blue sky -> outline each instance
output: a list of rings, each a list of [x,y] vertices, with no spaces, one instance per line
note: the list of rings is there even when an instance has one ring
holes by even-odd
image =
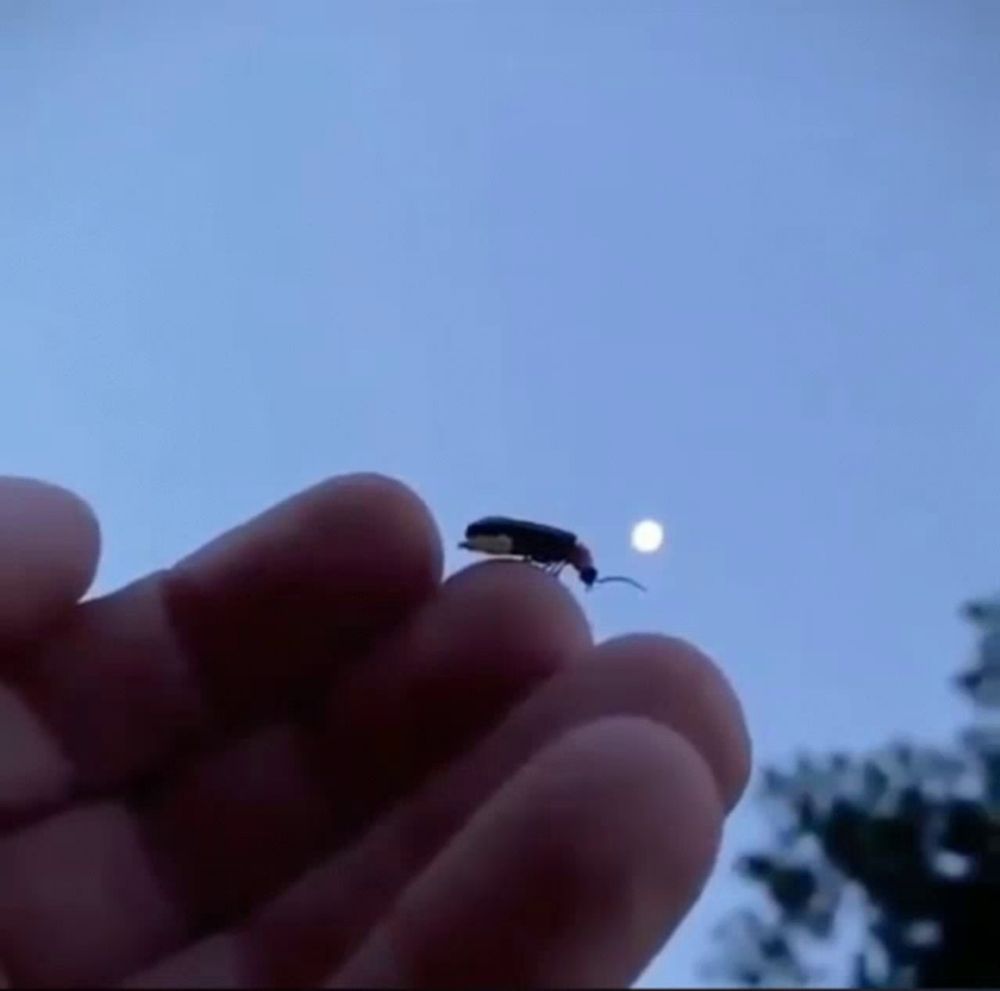
[[[718,657],[743,697],[761,761],[781,759],[800,748],[863,747],[901,733],[945,740],[963,711],[943,683],[971,646],[954,610],[960,600],[999,587],[1000,288],[994,251],[1000,234],[1000,7],[992,0],[841,2],[344,2],[84,3],[8,0],[0,7],[0,442],[2,471],[47,477],[76,488],[97,506],[106,531],[101,590],[171,561],[220,530],[326,475],[365,467],[400,475],[430,501],[451,543],[468,519],[494,511],[554,522],[584,533],[605,570],[631,573],[652,587],[646,597],[613,585],[586,600],[600,636],[642,627],[690,636]],[[646,974],[649,982],[691,982],[708,926],[740,894],[724,865],[758,831],[749,803],[734,815],[720,872],[675,943]],[[629,524],[649,514],[668,524],[668,552],[640,560],[627,547]]]

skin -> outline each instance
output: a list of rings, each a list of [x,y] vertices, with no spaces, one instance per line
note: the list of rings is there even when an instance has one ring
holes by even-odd
[[[174,565],[101,598],[80,602],[94,576],[101,541],[93,512],[59,487],[0,477],[0,958],[4,980],[14,986],[626,987],[638,976],[692,906],[713,866],[723,822],[748,780],[749,744],[739,704],[717,667],[694,647],[673,638],[643,633],[594,644],[582,609],[561,582],[521,563],[482,562],[441,582],[442,541],[427,506],[402,484],[374,474],[329,480],[278,505]]]

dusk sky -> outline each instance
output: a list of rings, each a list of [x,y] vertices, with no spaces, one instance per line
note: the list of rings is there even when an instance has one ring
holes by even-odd
[[[61,2],[0,0],[0,471],[48,478],[81,492],[99,511],[106,539],[97,592],[172,562],[201,542],[326,475],[367,468],[400,476],[432,505],[456,569],[470,559],[454,547],[466,522],[487,513],[527,516],[584,534],[603,570],[635,575],[651,592],[610,585],[584,599],[599,637],[645,628],[689,637],[717,658],[743,698],[759,764],[785,760],[801,749],[866,748],[900,735],[947,742],[965,712],[945,683],[973,645],[955,610],[963,599],[999,589],[1000,277],[1000,5],[994,0],[554,2]],[[732,817],[718,872],[694,914],[644,978],[654,984],[694,982],[711,924],[746,895],[728,864],[760,831],[750,799]],[[664,521],[668,541],[662,553],[641,558],[628,545],[630,525],[647,515]]]

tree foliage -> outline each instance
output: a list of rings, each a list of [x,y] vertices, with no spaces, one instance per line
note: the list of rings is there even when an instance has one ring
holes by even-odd
[[[760,908],[748,908],[725,921],[719,930],[720,950],[714,971],[742,986],[804,986],[819,975],[812,961],[818,948],[843,941],[844,917],[864,920],[861,933],[849,949],[853,985],[870,988],[1000,987],[1000,597],[968,604],[962,612],[976,630],[975,662],[954,680],[973,708],[969,727],[951,747],[923,747],[896,742],[868,755],[831,754],[822,758],[800,757],[790,769],[765,771],[760,782],[761,800],[774,826],[771,848],[742,857],[736,868],[762,895]]]

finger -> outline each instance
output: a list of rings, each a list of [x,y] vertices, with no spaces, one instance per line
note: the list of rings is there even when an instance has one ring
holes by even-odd
[[[400,483],[365,474],[337,479],[301,493],[211,544],[167,573],[156,574],[78,608],[41,650],[20,685],[30,716],[40,716],[75,770],[63,788],[90,791],[118,786],[154,771],[198,740],[258,720],[280,718],[301,691],[357,657],[360,641],[377,635],[383,624],[396,623],[434,591],[442,553],[434,524],[424,504]],[[24,757],[57,764],[51,754],[45,759],[41,745],[24,749]],[[0,781],[0,810],[18,804]]]
[[[98,523],[91,510],[81,499],[61,488],[35,480],[8,476],[0,478],[0,645],[18,645],[64,613],[84,594],[92,581],[97,567],[100,540]]]
[[[174,989],[193,988],[233,989],[262,986],[255,982],[241,954],[242,946],[228,931],[205,938],[179,953],[164,958],[152,966],[131,975],[114,986],[122,988]]]
[[[439,768],[497,724],[513,705],[592,646],[591,629],[578,603],[563,585],[533,568],[517,563],[478,564],[450,578],[437,596],[397,638],[386,643],[370,664],[355,669],[332,687],[316,754],[318,774],[340,798],[338,813],[341,839],[347,843],[372,822],[377,814],[415,789],[428,773]]]
[[[69,492],[46,483],[22,478],[0,477],[0,645],[5,673],[10,677],[31,668],[34,658],[32,638],[65,616],[90,585],[97,566],[100,540],[98,522],[87,505]],[[47,807],[64,794],[71,775],[70,765],[51,734],[23,699],[8,685],[0,684],[0,825],[9,820],[11,810]]]
[[[200,672],[202,686],[216,712],[243,724],[273,712],[276,700],[288,700],[316,671],[328,668],[331,651],[366,641],[396,624],[431,594],[440,577],[442,557],[440,539],[427,506],[402,484],[378,475],[352,475],[333,480],[276,506],[255,520],[210,544],[174,568],[165,582],[168,605],[178,637]]]
[[[494,726],[517,700],[589,644],[587,624],[573,598],[557,583],[531,569],[482,566],[455,576],[400,633],[343,683],[334,683],[325,722],[333,726],[317,735],[289,725],[259,732],[221,752],[197,761],[146,802],[144,815],[161,870],[195,921],[205,928],[237,915],[288,884],[321,854],[354,841],[380,811],[411,793],[432,769],[445,763]]]
[[[489,737],[407,804],[378,824],[359,846],[311,872],[252,921],[247,942],[265,981],[313,982],[341,956],[349,953],[407,882],[433,858],[481,804],[536,753],[565,733],[599,719],[620,715],[643,717],[662,723],[687,739],[708,765],[724,807],[734,804],[749,775],[749,744],[740,706],[717,666],[692,646],[671,637],[636,635],[609,640],[563,667],[520,704]]]
[[[731,810],[742,795],[751,773],[751,742],[741,704],[718,665],[696,647],[678,638],[655,634],[632,634],[613,638],[595,647],[589,655],[565,670],[519,708],[506,728],[507,736],[502,743],[498,740],[495,756],[484,755],[484,762],[502,769],[509,766],[509,752],[528,753],[542,745],[552,734],[610,714],[632,714],[651,718],[666,725],[685,737],[700,753],[711,770],[726,811]]]
[[[611,639],[564,664],[520,703],[488,737],[433,779],[407,803],[392,810],[358,844],[314,868],[276,900],[262,908],[243,929],[230,934],[196,965],[229,967],[236,960],[245,968],[250,983],[302,985],[314,983],[355,948],[412,878],[421,871],[483,803],[535,754],[564,734],[598,719],[621,714],[654,719],[685,737],[702,755],[725,805],[732,806],[745,782],[749,760],[746,731],[738,702],[716,666],[693,647],[673,638],[644,635]],[[175,962],[183,974],[193,965],[182,954]],[[223,978],[210,970],[204,973],[205,983]]]
[[[72,808],[36,825],[0,839],[0,959],[14,987],[102,986],[125,969],[135,968],[165,952],[184,938],[184,916],[165,894],[144,847],[142,833],[133,815],[120,804],[102,803]]]
[[[74,843],[73,830],[82,828],[68,813],[22,831],[16,855],[36,863],[35,871],[4,888],[5,864],[0,847],[0,959],[12,959],[20,983],[47,983],[78,971],[91,983],[116,978],[153,960],[289,882],[344,833],[338,829],[342,788],[334,769],[349,764],[338,751],[325,771],[317,744],[303,745],[303,730],[287,722],[258,730],[194,761],[145,798],[140,816],[113,805],[87,819],[86,843]],[[447,748],[467,746],[469,736],[486,731],[532,684],[552,673],[587,642],[586,622],[570,596],[557,583],[529,569],[478,568],[455,577],[365,669],[389,671],[388,677],[350,683],[359,734],[368,720],[389,730],[397,718],[403,728],[397,747],[429,741],[425,760],[444,760]],[[455,720],[452,737],[435,725],[454,703],[467,702],[466,692],[476,699],[476,720]],[[372,777],[392,773],[393,788],[409,787],[396,768],[380,763],[391,752],[383,751],[368,768]],[[365,747],[338,736],[356,761],[366,761]],[[107,885],[130,893],[129,898],[108,902]],[[205,948],[199,967],[222,958]],[[51,891],[74,894],[50,904]],[[349,822],[356,823],[357,806],[346,806]],[[46,932],[46,953],[32,934]],[[407,767],[420,774],[425,761],[413,761]],[[92,943],[111,948],[100,955]],[[367,796],[385,794],[381,785]],[[144,912],[134,916],[141,897]],[[60,875],[49,877],[49,863]]]
[[[358,952],[330,981],[331,987],[629,987],[693,903],[709,871],[716,852],[723,813],[710,772],[698,753],[680,736],[652,722],[631,718],[601,721],[567,735],[514,776],[410,887]]]

